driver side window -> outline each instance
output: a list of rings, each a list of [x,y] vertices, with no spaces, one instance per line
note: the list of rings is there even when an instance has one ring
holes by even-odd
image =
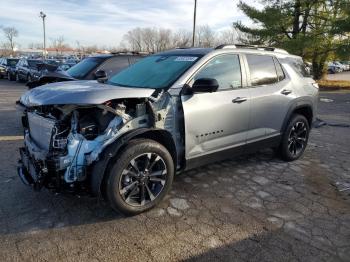
[[[242,87],[242,81],[240,64],[238,55],[234,54],[229,54],[225,55],[222,55],[215,57],[209,61],[206,65],[197,72],[191,82],[193,83],[195,80],[203,78],[212,78],[216,79],[219,85],[218,90],[238,89]]]

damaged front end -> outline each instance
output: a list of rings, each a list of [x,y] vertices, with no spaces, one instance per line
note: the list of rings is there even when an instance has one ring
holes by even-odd
[[[92,106],[78,106],[74,105],[54,106],[45,106],[29,108],[25,110],[22,119],[24,130],[24,147],[20,148],[21,161],[20,159],[19,175],[25,183],[33,185],[35,189],[40,189],[44,186],[48,188],[59,190],[67,187],[71,189],[76,188],[83,189],[87,186],[86,183],[89,172],[89,167],[93,162],[97,160],[101,152],[109,145],[115,141],[123,134],[133,129],[150,126],[149,114],[147,114],[147,104],[145,100],[133,99],[129,99],[126,101],[121,100],[111,101],[100,105]]]
[[[154,114],[153,107],[148,98],[117,98],[95,105],[83,104],[43,105],[36,105],[24,104],[28,98],[23,96],[19,105],[23,112],[22,121],[24,129],[24,145],[20,150],[18,173],[24,183],[31,185],[37,190],[44,187],[58,191],[67,190],[76,192],[89,191],[92,164],[97,161],[105,148],[113,143],[124,134],[135,129],[150,127],[154,125]]]

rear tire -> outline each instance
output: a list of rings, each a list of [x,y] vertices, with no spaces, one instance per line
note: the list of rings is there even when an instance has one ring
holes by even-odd
[[[293,161],[301,157],[303,154],[307,145],[310,129],[308,120],[302,115],[294,114],[291,118],[282,136],[282,140],[279,149],[279,153],[282,159],[286,161]]]
[[[112,164],[107,178],[106,191],[107,198],[112,208],[127,215],[136,215],[152,208],[161,202],[168,192],[170,190],[175,172],[173,160],[170,154],[164,146],[152,140],[146,139],[137,139],[129,142],[125,149],[120,153]]]

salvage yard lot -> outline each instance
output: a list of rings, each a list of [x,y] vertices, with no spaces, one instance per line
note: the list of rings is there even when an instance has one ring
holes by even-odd
[[[350,191],[339,192],[336,183],[350,182],[350,127],[337,127],[336,124],[350,124],[350,93],[320,93],[319,118],[336,126],[323,126],[312,130],[310,142],[305,154],[300,160],[290,163],[282,162],[269,150],[210,165],[176,176],[171,193],[158,208],[134,217],[125,217],[116,213],[103,201],[83,196],[56,195],[46,191],[34,192],[22,184],[16,174],[18,150],[22,143],[20,125],[14,103],[26,89],[22,84],[0,80],[0,261],[58,261],[167,261],[182,260],[205,261],[350,261]]]

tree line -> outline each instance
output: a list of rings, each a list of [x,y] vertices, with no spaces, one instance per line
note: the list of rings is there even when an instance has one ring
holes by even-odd
[[[249,44],[253,44],[273,46],[283,48],[293,54],[301,56],[306,60],[312,63],[314,78],[320,79],[327,70],[327,61],[337,58],[350,60],[350,0],[259,0],[264,4],[264,8],[260,9],[241,0],[238,6],[254,23],[252,27],[239,22],[233,24],[236,29],[250,36],[249,41],[242,41]]]
[[[184,29],[181,29],[177,31],[172,31],[171,29],[150,27],[142,28],[138,27],[129,31],[125,34],[121,43],[121,48],[138,52],[148,52],[153,53],[178,47],[188,47],[192,46],[192,32]],[[195,42],[194,46],[199,47],[212,47],[216,45],[237,42],[240,33],[236,29],[232,27],[222,31],[217,32],[207,25],[202,25],[197,27],[195,37]]]
[[[18,37],[18,30],[14,27],[4,27],[0,26],[3,32],[3,34],[5,41],[0,44],[0,48],[4,56],[5,55],[9,55],[14,54],[15,51],[17,46],[15,39],[16,38]]]

